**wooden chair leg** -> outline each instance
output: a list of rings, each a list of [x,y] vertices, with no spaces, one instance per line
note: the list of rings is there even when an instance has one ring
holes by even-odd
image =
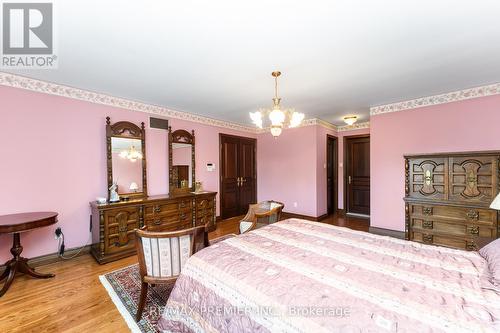
[[[143,311],[145,304],[147,296],[148,288],[148,283],[143,282],[141,288],[141,292],[136,316],[136,320],[137,322],[141,320]]]

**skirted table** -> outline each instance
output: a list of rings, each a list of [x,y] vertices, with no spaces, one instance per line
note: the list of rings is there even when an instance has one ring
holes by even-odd
[[[21,257],[21,255],[23,248],[20,242],[20,233],[51,225],[57,223],[57,219],[58,213],[54,212],[32,212],[30,213],[26,213],[6,215],[0,216],[0,234],[13,234],[13,245],[10,251],[13,257],[12,259],[5,263],[5,270],[0,276],[0,281],[6,280],[0,292],[0,297],[2,297],[7,291],[12,283],[17,272],[24,273],[36,278],[42,278],[42,279],[54,277],[54,274],[43,274],[37,272],[27,264],[28,259]]]

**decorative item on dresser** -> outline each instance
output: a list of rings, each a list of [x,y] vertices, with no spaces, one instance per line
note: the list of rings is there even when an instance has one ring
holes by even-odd
[[[140,127],[128,122],[121,122],[111,125],[109,116],[106,123],[108,164],[108,183],[112,184],[118,179],[118,192],[121,201],[104,203],[91,202],[92,218],[92,232],[93,244],[90,251],[99,263],[104,263],[135,254],[135,229],[147,226],[148,231],[175,231],[200,226],[206,226],[209,232],[216,229],[216,192],[201,191],[193,192],[195,188],[195,168],[194,131],[190,133],[184,130],[178,130],[173,133],[169,127],[169,153],[170,195],[148,196],[147,191],[144,126]],[[189,165],[190,172],[183,180],[188,186],[179,186],[180,182],[173,184],[172,179],[173,166],[172,161]],[[130,147],[135,147],[134,161],[122,158],[119,153],[123,151],[128,152]],[[121,188],[128,191],[133,186],[134,192],[119,193]],[[128,180],[120,187],[120,179]],[[143,162],[138,165],[133,163],[139,163],[139,158]],[[137,147],[142,147],[139,151]]]
[[[467,250],[477,250],[479,245],[497,238],[500,232],[497,211],[488,207],[499,191],[500,172],[499,168],[500,158],[500,151],[485,151],[483,152],[447,153],[405,156],[405,184],[406,222],[405,231],[407,239],[419,242],[438,245]]]

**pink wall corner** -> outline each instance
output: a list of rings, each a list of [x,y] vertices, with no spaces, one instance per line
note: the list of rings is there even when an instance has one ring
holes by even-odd
[[[3,159],[0,165],[3,189],[0,193],[0,215],[29,211],[59,211],[59,225],[22,234],[23,256],[32,257],[57,252],[57,243],[53,238],[55,227],[61,226],[66,237],[67,249],[81,246],[89,243],[89,202],[100,196],[107,197],[105,126],[105,117],[110,115],[112,122],[125,120],[137,123],[146,122],[146,147],[148,186],[148,195],[166,194],[168,190],[168,166],[167,131],[149,128],[148,122],[151,115],[62,97],[2,86],[0,90],[1,112],[4,125],[0,139],[4,143],[2,153],[9,159]],[[219,192],[218,151],[219,133],[256,137],[251,134],[180,120],[172,119],[168,121],[174,130],[179,128],[196,131],[196,178],[202,182],[205,189]],[[10,257],[11,235],[0,235],[0,262],[6,261]],[[214,162],[217,169],[213,172],[208,172],[205,166],[207,162]]]
[[[297,128],[287,129],[276,139],[269,133],[258,134],[257,151],[258,169],[257,173],[258,177],[258,201],[273,199],[285,203],[284,211],[311,216],[316,216],[317,212],[316,202],[317,196],[316,189],[317,179],[316,175],[317,153],[316,143],[317,139],[317,131],[316,126],[307,126]],[[296,201],[298,207],[293,207]]]
[[[500,150],[500,95],[492,96],[398,112],[384,114],[371,117],[371,225],[376,227],[404,231],[405,227],[404,205],[403,200],[404,194],[404,161],[403,156],[407,154],[445,152],[456,152],[490,150]]]
[[[346,137],[359,135],[370,134],[370,128],[366,128],[364,129],[355,130],[347,131],[343,131],[338,133],[338,156],[339,160],[338,171],[338,209],[344,209],[344,138]],[[373,179],[373,175],[371,175],[371,179]]]

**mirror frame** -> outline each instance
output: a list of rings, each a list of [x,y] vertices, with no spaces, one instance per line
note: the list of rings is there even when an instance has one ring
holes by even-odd
[[[196,179],[195,176],[195,135],[193,129],[190,134],[187,130],[180,129],[173,132],[171,126],[169,126],[169,130],[168,141],[169,139],[168,147],[169,155],[168,159],[169,167],[169,193],[171,194],[191,192],[194,192]],[[191,187],[183,188],[178,188],[174,185],[173,180],[173,148],[172,150],[173,143],[182,143],[191,144],[192,148],[191,159],[191,164],[192,182]]]
[[[141,152],[143,156],[142,161],[142,192],[134,193],[126,193],[120,194],[120,199],[125,201],[130,199],[134,199],[147,197],[147,179],[146,164],[145,129],[145,124],[143,121],[140,127],[128,121],[122,121],[111,124],[110,117],[106,117],[106,132],[107,154],[107,164],[108,202],[109,200],[109,189],[113,183],[112,156],[112,137],[136,139],[141,140]],[[126,135],[127,131],[131,135]]]

